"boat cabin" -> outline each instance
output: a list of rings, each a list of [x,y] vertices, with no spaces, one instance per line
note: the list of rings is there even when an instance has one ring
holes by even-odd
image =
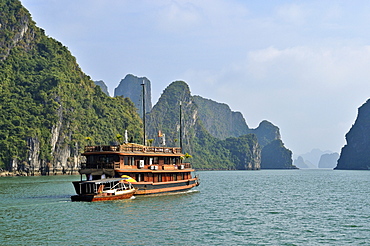
[[[80,174],[87,174],[87,180],[91,180],[100,179],[104,177],[119,177],[122,175],[129,175],[138,181],[153,182],[164,182],[182,180],[191,178],[191,172],[194,171],[191,167],[190,163],[183,163],[182,160],[184,155],[181,152],[181,148],[173,147],[149,147],[136,144],[124,144],[126,145],[112,146],[87,146],[83,155],[85,159],[81,166]]]

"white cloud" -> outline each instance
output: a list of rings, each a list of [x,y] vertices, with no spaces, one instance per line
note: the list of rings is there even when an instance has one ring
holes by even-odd
[[[187,29],[194,27],[198,24],[202,18],[201,10],[196,6],[193,3],[185,2],[172,1],[160,8],[157,14],[161,28],[163,28],[167,31],[183,32]]]
[[[370,69],[370,46],[326,47],[299,46],[282,49],[272,47],[248,52],[246,60],[229,64],[218,70],[196,70],[188,71],[184,76],[185,80],[190,82],[193,93],[198,94],[217,101],[229,104],[233,110],[242,111],[247,121],[251,127],[256,127],[261,120],[267,119],[278,125],[282,131],[283,139],[287,146],[300,153],[313,148],[330,149],[338,152],[344,144],[344,136],[355,119],[358,107],[370,97]],[[316,141],[316,146],[312,145]]]

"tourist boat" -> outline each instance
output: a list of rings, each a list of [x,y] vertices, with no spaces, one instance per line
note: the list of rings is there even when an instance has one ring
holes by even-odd
[[[85,174],[87,180],[102,182],[103,178],[114,178],[129,177],[135,180],[131,183],[136,188],[135,195],[148,195],[171,192],[185,192],[200,184],[197,176],[193,176],[194,170],[189,163],[184,163],[183,160],[185,156],[179,147],[154,147],[131,143],[126,144],[109,146],[86,146],[82,158],[81,168],[79,171],[82,179]],[[79,194],[78,185],[75,185],[76,192]]]
[[[128,182],[123,178],[107,178],[105,179],[92,180],[84,181],[77,181],[73,182],[74,187],[76,191],[77,195],[71,196],[71,201],[89,201],[87,202],[100,201],[113,200],[128,199],[132,197],[135,193],[135,189],[130,182]]]

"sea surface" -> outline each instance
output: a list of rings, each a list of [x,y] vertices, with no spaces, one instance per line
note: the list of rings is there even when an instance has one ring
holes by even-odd
[[[71,181],[79,180],[79,176],[8,177],[0,178],[0,245],[224,245],[370,245],[370,171],[296,170],[262,170],[260,171],[208,171],[196,172],[201,178],[201,185],[191,191],[183,194],[142,197],[126,200],[89,203],[81,202],[70,202],[70,196],[75,194]]]

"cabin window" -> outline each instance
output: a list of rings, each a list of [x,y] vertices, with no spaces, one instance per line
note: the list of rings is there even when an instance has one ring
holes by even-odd
[[[173,174],[172,180],[175,181],[177,181],[177,174]]]
[[[89,155],[91,156],[87,156],[87,163],[90,165],[96,165],[113,164],[114,162],[118,162],[120,161],[120,157],[117,155]]]
[[[162,174],[158,174],[158,182],[162,182]]]
[[[154,157],[153,160],[153,164],[159,164],[159,158],[158,157]]]
[[[164,164],[169,164],[169,158],[168,157],[164,157]]]
[[[151,158],[153,157],[149,158],[149,165],[152,165],[153,163],[153,158]]]

